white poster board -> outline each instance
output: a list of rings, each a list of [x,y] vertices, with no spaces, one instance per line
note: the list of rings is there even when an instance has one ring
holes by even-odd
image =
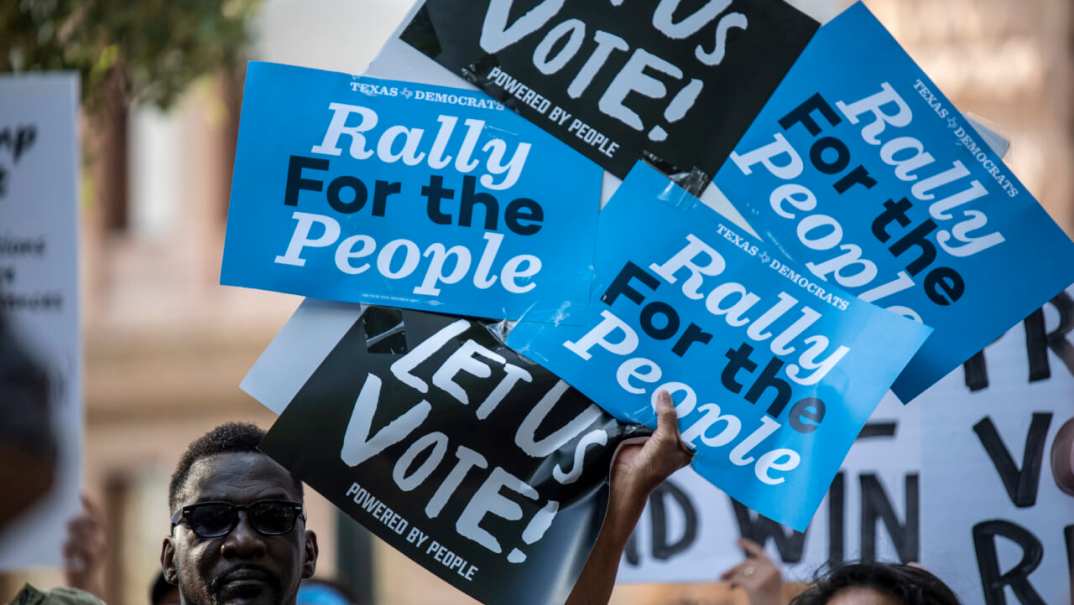
[[[0,535],[0,569],[61,565],[66,522],[81,509],[79,501],[83,420],[79,318],[77,212],[78,139],[77,135],[78,81],[76,74],[61,73],[0,77],[0,283],[0,305],[24,347],[46,367],[50,380],[50,402],[57,447],[57,468],[52,490],[44,499]]]

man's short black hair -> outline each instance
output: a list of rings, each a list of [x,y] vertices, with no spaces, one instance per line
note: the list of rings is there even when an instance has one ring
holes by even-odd
[[[258,448],[265,435],[265,431],[250,423],[229,422],[218,426],[191,443],[183,454],[171,479],[169,487],[169,506],[172,512],[179,506],[179,493],[183,488],[194,463],[201,459],[224,453],[262,453]],[[292,473],[290,474],[300,498],[304,495],[301,481]]]

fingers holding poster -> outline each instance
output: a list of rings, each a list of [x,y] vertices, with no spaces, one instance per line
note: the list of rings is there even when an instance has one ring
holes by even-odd
[[[642,6],[620,1],[546,0],[537,3],[506,0],[426,0],[399,38],[482,89],[622,179],[643,156],[669,173],[689,177],[703,186],[717,169],[817,28],[816,22],[779,0],[752,1],[728,0],[688,6],[679,0],[663,0]]]
[[[495,318],[518,316],[525,309],[586,291],[591,278],[592,234],[599,205],[600,168],[569,161],[573,152],[480,93],[253,62],[248,72],[221,283],[270,289],[341,301],[375,303]]]
[[[708,208],[653,169],[639,163],[601,216],[597,292],[603,292],[599,304],[568,300],[554,317],[527,316],[512,331],[507,342],[520,352],[549,368],[621,419],[653,425],[652,402],[658,390],[668,390],[676,401],[684,440],[698,448],[693,468],[732,496],[765,515],[799,529],[808,523],[850,446],[888,386],[927,335],[928,329],[822,285],[723,223]],[[645,239],[624,241],[623,233],[637,233],[644,224]]]
[[[615,448],[625,438],[638,434],[638,427],[625,427],[557,378],[509,350],[482,323],[424,313],[391,311],[373,307],[365,311],[323,361],[282,414],[263,444],[264,450],[389,544],[453,585],[486,603],[534,603],[563,602],[588,554],[604,514],[603,486]],[[521,595],[516,587],[525,583],[527,590]]]

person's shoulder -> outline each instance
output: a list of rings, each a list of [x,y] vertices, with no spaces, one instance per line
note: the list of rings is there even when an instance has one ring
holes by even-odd
[[[26,584],[13,600],[10,605],[106,605],[103,601],[91,593],[76,588],[64,587],[58,587],[46,592],[41,591],[30,584]]]

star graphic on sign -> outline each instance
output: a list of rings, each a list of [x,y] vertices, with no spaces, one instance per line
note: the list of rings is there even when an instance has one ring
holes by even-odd
[[[958,124],[958,122],[956,118],[952,117],[947,120],[947,122],[950,128],[955,128]]]
[[[408,88],[404,88],[402,92],[403,96],[409,99],[413,96],[413,92]]]
[[[769,254],[768,256],[767,252],[762,251],[760,254],[760,259],[762,263],[768,263],[770,259]]]

